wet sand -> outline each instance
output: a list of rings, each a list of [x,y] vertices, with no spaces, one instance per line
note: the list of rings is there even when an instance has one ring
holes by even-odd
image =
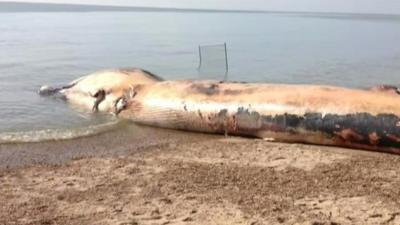
[[[200,134],[164,129],[155,128],[144,126],[139,126],[128,122],[122,124],[116,129],[93,136],[86,137],[70,140],[41,142],[10,144],[0,144],[0,169],[10,169],[35,165],[60,165],[74,159],[78,159],[90,157],[111,157],[124,156],[151,146],[156,146],[167,143],[179,143],[218,138],[218,136],[212,135]]]
[[[337,148],[294,144],[270,143],[262,140],[197,134],[150,128],[129,126],[118,131],[70,141],[0,146],[0,224],[199,224],[400,224],[400,156]]]

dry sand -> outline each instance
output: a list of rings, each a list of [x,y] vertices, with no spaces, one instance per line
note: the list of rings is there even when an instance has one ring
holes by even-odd
[[[111,140],[130,142],[126,140],[113,138],[100,144],[102,151],[87,150],[91,154],[75,153],[67,154],[69,142],[41,144],[30,150],[20,146],[1,146],[0,151],[0,160],[3,164],[0,174],[0,224],[113,224],[122,225],[145,224],[303,224],[400,224],[400,157],[395,155],[297,144],[271,143],[261,140],[230,137],[175,133],[150,129],[148,134],[158,132],[160,142],[135,145],[129,142],[123,154],[112,154]],[[79,140],[87,145],[101,141],[96,137]],[[42,156],[31,160],[15,160],[19,157],[31,158],[38,155]],[[55,154],[65,156],[54,161]],[[111,150],[107,154],[107,142]],[[8,158],[12,162],[4,166]],[[10,151],[17,155],[12,158]],[[146,143],[143,136],[141,143]],[[132,142],[136,141],[126,135]],[[100,139],[107,140],[103,135]]]

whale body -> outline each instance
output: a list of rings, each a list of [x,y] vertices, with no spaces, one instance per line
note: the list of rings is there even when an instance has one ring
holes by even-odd
[[[270,141],[303,143],[344,147],[394,153],[400,154],[400,95],[390,88],[366,90],[320,85],[299,85],[229,82],[224,82],[208,80],[202,81],[165,81],[155,76],[151,76],[141,72],[135,74],[129,79],[120,75],[111,75],[93,74],[76,81],[76,86],[63,91],[72,104],[84,105],[89,110],[93,105],[95,93],[101,90],[105,90],[105,103],[99,103],[99,111],[115,111],[115,105],[122,104],[116,112],[119,117],[126,118],[140,124],[159,127],[191,131],[261,138]],[[76,100],[76,96],[85,94],[71,93],[76,89],[85,92],[90,92],[88,100]]]

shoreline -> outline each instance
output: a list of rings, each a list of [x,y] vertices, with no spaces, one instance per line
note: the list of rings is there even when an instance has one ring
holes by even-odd
[[[57,141],[28,142],[0,144],[0,171],[6,169],[14,169],[38,165],[49,166],[56,166],[63,165],[75,159],[95,157],[113,157],[124,156],[139,151],[144,148],[155,146],[159,146],[169,143],[182,143],[220,137],[215,135],[193,133],[152,127],[142,126],[131,123],[124,123],[116,129],[113,129],[93,135]]]
[[[137,135],[136,139],[129,135],[116,139],[121,133],[112,134],[108,139],[103,136],[98,139],[84,140],[86,154],[66,154],[68,150],[62,148],[51,153],[42,150],[42,160],[48,160],[61,152],[63,161],[52,161],[48,164],[33,160],[26,164],[0,171],[0,201],[5,203],[0,208],[0,224],[378,224],[400,224],[400,192],[398,188],[400,184],[400,156],[338,148],[297,144],[270,143],[262,140],[196,134],[149,128],[139,128],[145,131],[143,136]],[[130,140],[130,144],[119,149],[114,143]],[[90,149],[91,144],[103,140],[97,150]],[[149,133],[158,139],[149,142]],[[40,148],[31,149],[30,155]],[[55,143],[55,146],[63,146],[63,143]],[[5,152],[3,147],[0,151],[0,156]],[[140,141],[143,145],[132,145]],[[77,147],[71,144],[69,149]]]

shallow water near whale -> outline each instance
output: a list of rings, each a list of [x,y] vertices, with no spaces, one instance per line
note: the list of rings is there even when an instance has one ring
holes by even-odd
[[[220,70],[225,64],[208,74],[199,74],[197,68],[199,63],[198,44],[212,44],[227,43],[229,68],[228,80],[259,82],[300,83],[327,84],[354,87],[366,87],[381,84],[399,85],[400,57],[400,16],[355,15],[299,13],[214,13],[134,12],[49,13],[0,13],[0,110],[0,143],[38,142],[52,140],[61,140],[94,135],[117,129],[127,121],[120,121],[111,115],[95,114],[72,108],[59,99],[41,97],[36,93],[41,85],[61,86],[78,77],[101,69],[120,67],[141,67],[167,79],[190,79],[207,78],[221,79],[225,76]]]

